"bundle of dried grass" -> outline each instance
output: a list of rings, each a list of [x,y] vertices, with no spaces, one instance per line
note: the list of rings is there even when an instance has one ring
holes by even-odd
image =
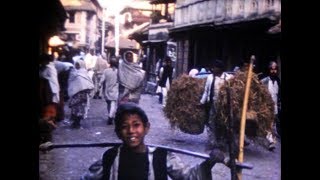
[[[268,90],[264,85],[259,82],[257,75],[253,73],[249,96],[247,113],[246,130],[245,129],[246,135],[253,137],[259,136],[261,137],[265,137],[268,131],[270,132],[272,128],[272,123],[274,119],[274,103]],[[235,74],[234,78],[229,81],[222,86],[220,90],[219,95],[217,102],[215,106],[217,111],[217,115],[215,118],[215,120],[218,124],[217,128],[222,128],[226,132],[228,125],[228,116],[230,112],[230,109],[227,103],[227,92],[226,90],[227,86],[230,86],[231,102],[235,124],[234,122],[235,127],[234,131],[239,134],[241,116],[244,97],[244,93],[247,79],[247,71],[245,72],[240,71]]]
[[[179,128],[183,132],[190,134],[201,134],[204,129],[206,118],[205,109],[199,105],[200,99],[204,90],[205,79],[199,79],[193,78],[187,75],[180,75],[177,79],[173,80],[172,84],[168,92],[167,97],[167,101],[166,105],[164,109],[164,113],[170,123],[172,128]]]

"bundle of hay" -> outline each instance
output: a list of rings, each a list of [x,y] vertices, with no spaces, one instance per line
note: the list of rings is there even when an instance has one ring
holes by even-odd
[[[204,107],[199,106],[200,101],[204,88],[205,79],[199,79],[193,78],[187,75],[180,75],[177,79],[173,80],[172,84],[168,92],[167,97],[167,101],[166,105],[164,109],[164,113],[170,123],[172,128],[179,128],[183,132],[190,134],[201,134],[204,129],[206,119],[206,115]]]
[[[261,137],[265,137],[268,131],[272,133],[272,125],[274,118],[274,103],[269,92],[268,91],[267,87],[260,83],[256,74],[253,73],[249,96],[248,103],[246,127],[245,131],[247,136],[254,137],[258,136]],[[228,116],[230,112],[230,109],[227,103],[227,93],[226,88],[228,85],[230,86],[231,102],[233,113],[235,129],[234,130],[237,134],[239,133],[242,110],[243,106],[244,94],[247,78],[247,72],[240,72],[242,71],[236,73],[233,79],[223,85],[220,90],[218,99],[216,105],[217,115],[214,120],[218,123],[217,128],[222,128],[226,132],[228,125]]]

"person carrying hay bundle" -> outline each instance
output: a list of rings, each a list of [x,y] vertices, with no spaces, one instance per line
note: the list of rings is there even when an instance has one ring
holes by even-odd
[[[270,143],[269,139],[270,133],[272,135],[272,129],[274,113],[274,103],[268,90],[259,80],[258,75],[252,72],[252,77],[247,108],[246,118],[246,122],[245,135],[248,137],[254,138],[258,140],[256,137],[261,137],[265,140],[266,136],[269,143],[268,149],[273,150],[275,146],[275,141],[270,149]],[[231,98],[231,107],[233,111],[234,131],[238,136],[239,132],[240,122],[241,117],[244,93],[246,84],[248,71],[246,68],[242,68],[241,70],[235,73],[234,78],[231,79],[220,88],[219,94],[217,98],[215,106],[216,110],[216,115],[214,118],[214,120],[221,131],[221,133],[225,138],[228,127],[229,120],[228,116],[230,112],[230,107],[227,102],[227,88],[231,89],[230,90]]]
[[[223,136],[215,121],[216,111],[215,105],[218,98],[220,88],[225,82],[233,77],[233,75],[225,73],[224,71],[225,67],[223,62],[220,60],[214,60],[211,67],[210,68],[211,74],[207,77],[203,93],[200,102],[200,104],[204,105],[207,104],[209,105],[209,112],[207,125],[208,129],[209,141],[209,147],[207,148],[221,148],[224,146],[223,143]]]
[[[169,92],[168,90],[166,105],[163,109],[165,117],[167,118],[172,128],[179,128],[182,132],[195,135],[203,133],[204,127],[205,126],[206,116],[204,108],[198,105],[199,103],[199,99],[203,91],[205,80],[203,79],[199,79],[191,77],[183,73],[182,75],[173,80]]]

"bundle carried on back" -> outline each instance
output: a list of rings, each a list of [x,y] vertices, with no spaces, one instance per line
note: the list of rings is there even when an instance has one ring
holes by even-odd
[[[169,91],[167,95],[167,101],[166,105],[164,109],[164,113],[172,127],[180,129],[183,132],[190,134],[201,134],[204,130],[206,118],[205,109],[199,105],[200,99],[203,92],[204,88],[205,79],[199,79],[193,78],[187,75],[183,74],[173,81]]]
[[[259,82],[257,75],[253,73],[249,96],[248,105],[246,127],[246,135],[253,137],[259,136],[261,137],[265,137],[268,131],[272,133],[272,123],[274,119],[274,105],[270,94],[265,86]],[[228,114],[231,112],[227,103],[227,94],[226,87],[230,85],[231,99],[231,105],[233,109],[233,115],[235,123],[235,132],[238,133],[239,131],[240,122],[242,110],[244,95],[248,72],[239,71],[235,74],[234,78],[222,86],[219,92],[217,103],[215,105],[217,112],[217,114],[214,120],[218,123],[217,128],[221,128],[226,131],[228,127]]]

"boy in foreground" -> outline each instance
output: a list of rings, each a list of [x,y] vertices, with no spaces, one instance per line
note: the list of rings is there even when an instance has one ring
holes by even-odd
[[[223,163],[225,158],[222,151],[215,149],[210,153],[210,159],[203,161],[201,164],[191,167],[184,165],[178,156],[177,157],[174,153],[162,148],[150,147],[144,143],[144,138],[147,134],[150,128],[150,124],[147,116],[143,110],[134,103],[126,103],[120,105],[117,110],[115,118],[115,131],[117,135],[123,142],[120,146],[117,146],[107,150],[103,155],[103,160],[95,163],[89,168],[90,172],[84,175],[81,179],[103,179],[112,180],[116,179],[123,180],[147,180],[164,180],[168,179],[168,175],[172,179],[192,179],[196,180],[205,179],[212,179],[211,170],[215,163]]]

